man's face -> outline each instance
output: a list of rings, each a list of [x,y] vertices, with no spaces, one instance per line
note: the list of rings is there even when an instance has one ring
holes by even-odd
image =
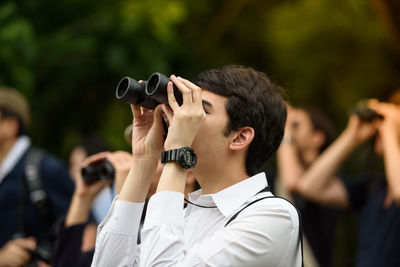
[[[311,149],[317,149],[320,147],[316,147],[313,137],[315,133],[312,123],[311,119],[307,112],[301,109],[295,109],[293,116],[292,125],[290,125],[292,134],[297,146],[301,151]]]
[[[228,152],[229,140],[229,136],[224,136],[228,120],[228,116],[225,105],[229,99],[205,90],[202,91],[203,105],[206,114],[206,118],[193,142],[192,146],[198,157],[196,168],[206,168],[209,166],[213,166],[218,165],[219,157]],[[238,111],[242,113],[246,111]]]

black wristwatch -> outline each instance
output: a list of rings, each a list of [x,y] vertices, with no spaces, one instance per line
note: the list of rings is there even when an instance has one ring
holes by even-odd
[[[194,151],[191,147],[188,146],[180,148],[166,151],[163,151],[161,157],[161,162],[164,166],[167,162],[175,161],[178,162],[181,166],[182,168],[187,169],[194,168],[196,164],[197,160],[197,157]]]

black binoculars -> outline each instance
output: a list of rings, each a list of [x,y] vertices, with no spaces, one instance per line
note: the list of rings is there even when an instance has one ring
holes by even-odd
[[[364,100],[360,100],[362,101],[357,102],[355,106],[353,108],[350,113],[352,114],[356,114],[361,120],[366,122],[370,122],[376,119],[381,119],[384,117],[383,116],[375,112],[373,109],[369,108],[367,102]]]
[[[116,91],[116,98],[130,104],[138,105],[150,109],[154,109],[157,105],[162,104],[168,104],[167,86],[170,79],[164,75],[160,73],[156,72],[149,77],[147,81],[139,82],[129,77],[122,78],[118,84]],[[173,84],[174,90],[174,94],[175,98],[179,105],[183,104],[182,103],[182,95],[179,89]]]
[[[110,161],[105,158],[102,159],[94,162],[84,168],[82,168],[81,172],[83,181],[88,184],[91,184],[99,180],[113,180],[115,175],[115,171],[114,167]]]

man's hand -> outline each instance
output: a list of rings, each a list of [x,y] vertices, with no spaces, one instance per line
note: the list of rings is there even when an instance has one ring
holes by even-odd
[[[294,140],[296,131],[298,127],[297,115],[297,111],[298,109],[291,106],[287,103],[286,102],[287,116],[286,122],[285,126],[284,135],[282,142],[285,143],[295,144]]]
[[[379,123],[378,121],[368,122],[363,121],[356,115],[351,115],[348,122],[347,126],[343,133],[350,137],[352,141],[352,145],[358,146],[365,142],[374,136],[377,132],[378,127]]]
[[[21,238],[17,239],[11,240],[0,249],[0,267],[18,267],[23,266],[28,263],[31,257],[29,251],[36,249],[36,242],[34,238]]]
[[[104,181],[100,180],[90,184],[85,183],[82,178],[81,172],[78,172],[75,183],[75,189],[65,221],[65,226],[68,227],[79,224],[86,223],[89,217],[90,209],[93,201],[96,196],[105,186],[110,185],[112,181]],[[102,152],[91,156],[85,159],[82,163],[81,168],[83,168],[95,162],[105,158],[113,153],[110,152]]]
[[[163,137],[164,129],[162,123],[162,110],[160,106],[156,107],[154,111],[141,107],[133,105],[131,107],[134,119],[133,121],[132,140],[132,156],[135,158],[159,158],[161,153],[163,149]]]
[[[395,131],[398,136],[400,133],[400,108],[399,106],[392,103],[383,102],[379,102],[379,101],[375,99],[372,99],[368,101],[368,106],[379,114],[383,116],[383,118],[382,122],[379,126],[379,133],[384,134],[388,131]]]
[[[187,80],[182,78],[178,78],[173,75],[171,77],[172,82],[168,82],[168,95],[169,107],[165,105],[161,105],[170,125],[168,131],[168,135],[164,144],[164,149],[167,150],[178,148],[186,146],[191,146],[193,141],[206,117],[203,107],[202,99],[201,88]],[[172,81],[179,89],[183,96],[183,103],[180,107],[174,96]]]
[[[97,194],[106,186],[111,184],[112,181],[96,181],[96,182],[92,184],[88,184],[83,181],[81,174],[81,171],[77,176],[76,182],[75,186],[76,186],[74,195],[76,195],[82,198],[85,198],[91,201],[92,201]],[[88,157],[83,161],[81,165],[81,169],[93,163],[102,159],[106,158],[113,154],[110,152],[101,152],[94,155]]]
[[[130,153],[122,151],[117,151],[107,155],[106,158],[111,162],[114,167],[115,171],[114,186],[115,186],[116,194],[120,194],[119,193],[126,179],[130,169],[132,161],[132,156]]]

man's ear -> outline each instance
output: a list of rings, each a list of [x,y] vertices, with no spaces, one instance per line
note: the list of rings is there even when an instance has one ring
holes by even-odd
[[[238,151],[239,150],[243,150],[247,148],[250,144],[254,138],[255,134],[254,129],[251,127],[247,126],[242,128],[241,128],[233,134],[231,142],[229,146],[230,149]]]

